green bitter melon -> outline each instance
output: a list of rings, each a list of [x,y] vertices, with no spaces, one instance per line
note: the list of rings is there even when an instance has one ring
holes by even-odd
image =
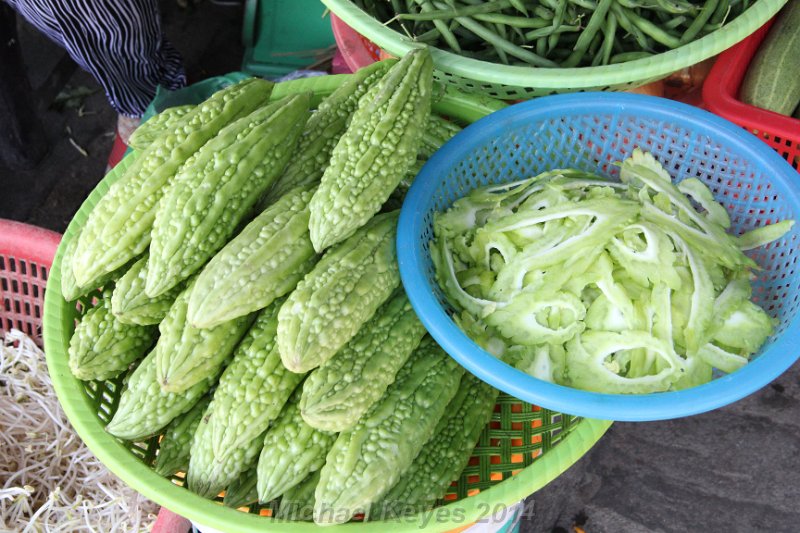
[[[128,140],[128,146],[137,151],[143,150],[147,148],[161,137],[174,130],[179,124],[181,119],[190,111],[196,107],[193,105],[183,105],[168,108],[153,116],[145,122],[139,125],[130,136]]]
[[[157,378],[163,391],[177,393],[185,390],[213,375],[218,375],[221,368],[252,324],[254,317],[250,315],[238,318],[209,329],[200,329],[192,327],[186,320],[189,296],[197,277],[191,279],[172,305],[163,321],[159,324],[160,338],[156,345],[155,354]]]
[[[192,440],[201,418],[211,399],[211,395],[206,395],[197,404],[184,414],[177,417],[166,427],[159,444],[159,450],[154,465],[154,471],[161,476],[168,477],[180,471],[184,472],[188,469]]]
[[[266,433],[258,463],[257,472],[258,481],[257,486],[260,501],[268,503],[299,483],[311,473],[321,468],[330,449],[336,439],[336,433],[317,430],[305,423],[301,416],[298,403],[301,391],[298,389],[273,425]]]
[[[293,372],[306,372],[320,365],[339,351],[392,293],[400,282],[395,250],[397,212],[379,215],[344,242],[328,252],[300,282],[279,312],[278,343],[284,365]]]
[[[184,287],[180,284],[169,291],[155,298],[148,297],[144,291],[149,253],[145,255],[133,264],[124,275],[117,280],[111,299],[112,311],[117,318],[123,323],[144,325],[157,324],[163,320],[173,303]]]
[[[252,468],[248,468],[233,481],[225,490],[223,501],[224,505],[234,508],[242,507],[257,502],[258,498],[256,487],[257,479],[255,464]]]
[[[70,340],[68,351],[69,357],[68,362],[72,375],[82,380],[105,380],[115,377],[125,371],[133,362],[142,358],[154,342],[157,331],[155,327],[124,324],[111,313],[111,289],[106,289],[100,302],[86,313],[78,324]]]
[[[267,99],[273,87],[272,83],[252,78],[242,81],[218,92],[186,114],[175,128],[143,151],[93,208],[80,235],[73,259],[73,271],[79,285],[84,286],[106,273],[112,272],[142,253],[150,243],[151,231],[159,202],[179,167],[227,124],[249,113]]]
[[[428,49],[418,49],[407,54],[397,63],[362,97],[347,129],[332,152],[330,162],[321,179],[320,185],[311,202],[310,233],[315,249],[319,252],[344,240],[367,222],[381,207],[416,160],[422,132],[430,114],[432,83],[432,63]]]
[[[188,478],[191,489],[205,496],[212,496],[232,483],[247,466],[241,459],[251,457],[249,450],[254,446],[258,448],[254,455],[261,451],[264,432],[278,416],[292,393],[304,376],[288,371],[283,367],[276,344],[277,314],[283,300],[276,300],[271,306],[262,311],[235,351],[232,361],[222,374],[211,403],[204,416],[193,443]],[[259,439],[257,445],[252,444],[255,439]]]
[[[311,521],[313,518],[314,498],[314,494],[320,478],[320,472],[318,469],[297,485],[287,490],[283,495],[277,512],[275,518],[280,520],[301,521]]]
[[[289,163],[283,173],[275,182],[264,198],[262,204],[263,208],[273,203],[290,190],[298,186],[317,185],[330,161],[331,152],[344,132],[352,114],[355,110],[359,100],[375,82],[381,78],[396,60],[388,59],[360,69],[352,75],[330,95],[323,100],[308,120],[298,143],[295,156]]]
[[[314,522],[323,525],[345,523],[356,513],[368,511],[371,504],[381,499],[411,465],[425,443],[431,438],[449,403],[457,392],[463,369],[427,336],[398,373],[396,379],[379,402],[373,405],[352,430],[340,434],[327,457],[315,495]]]
[[[309,111],[310,94],[304,93],[291,96],[257,110],[223,129],[183,165],[159,205],[153,226],[145,291],[151,298],[164,293],[197,271],[226,244],[244,218],[282,170],[292,153]]]
[[[316,262],[317,258],[308,235],[309,202],[314,190],[305,186],[292,190],[254,219],[202,269],[189,300],[188,321],[196,327],[207,328],[266,307],[277,298],[289,293]]]
[[[309,375],[304,384],[300,407],[304,421],[318,429],[339,432],[352,428],[371,405],[378,401],[395,378],[396,374],[420,342],[426,331],[414,312],[404,291],[400,288],[339,352]]]
[[[430,509],[446,492],[451,483],[457,479],[468,463],[480,435],[491,419],[498,394],[497,390],[470,374],[464,374],[457,395],[451,400],[431,439],[427,442],[399,481],[370,512],[370,519],[384,519],[413,511],[418,512]]]
[[[193,407],[216,382],[217,374],[211,375],[181,393],[169,393],[162,390],[156,378],[156,365],[155,350],[152,350],[127,379],[127,384],[120,397],[119,405],[112,419],[106,427],[106,431],[119,438],[135,441],[157,434],[173,420]]]

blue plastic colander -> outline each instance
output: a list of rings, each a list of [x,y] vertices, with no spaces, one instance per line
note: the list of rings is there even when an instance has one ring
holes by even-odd
[[[800,192],[797,172],[764,143],[737,126],[700,109],[665,99],[633,94],[583,93],[545,97],[506,108],[476,122],[454,137],[429,160],[415,180],[402,207],[397,242],[401,278],[413,306],[426,328],[442,347],[467,370],[506,393],[549,409],[592,418],[635,421],[666,419],[700,413],[734,402],[763,387],[787,369],[800,356],[800,325],[796,319],[800,297],[799,238],[797,225],[783,239],[747,253],[762,267],[754,284],[753,299],[780,321],[775,334],[752,362],[734,373],[717,377],[712,382],[683,391],[636,395],[593,393],[545,382],[507,365],[472,342],[450,318],[451,310],[437,284],[428,248],[432,235],[433,216],[476,187],[518,180],[555,168],[576,168],[617,178],[616,162],[623,160],[637,147],[653,153],[674,177],[695,176],[705,182],[730,213],[734,234],[782,219],[800,219]]]

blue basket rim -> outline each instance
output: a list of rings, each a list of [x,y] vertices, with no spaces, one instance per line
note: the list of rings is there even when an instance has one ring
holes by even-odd
[[[483,145],[486,138],[512,124],[546,115],[562,116],[612,107],[638,112],[640,116],[679,121],[695,131],[712,133],[716,141],[738,148],[770,175],[779,193],[800,213],[800,189],[796,184],[797,172],[769,146],[739,126],[699,108],[664,98],[635,94],[587,92],[581,93],[552,95],[513,105],[482,118],[460,132],[429,159],[414,181],[402,206],[398,225],[397,248],[401,279],[413,308],[428,331],[446,352],[465,368],[484,381],[517,398],[549,409],[589,418],[623,421],[644,421],[670,419],[702,413],[732,403],[762,388],[790,367],[800,355],[795,348],[800,340],[800,313],[796,314],[786,328],[760,355],[738,371],[717,378],[708,383],[680,391],[635,395],[589,392],[540,380],[514,368],[482,349],[458,328],[438,302],[427,281],[421,249],[415,244],[422,231],[423,205],[435,191],[437,182],[463,154]]]

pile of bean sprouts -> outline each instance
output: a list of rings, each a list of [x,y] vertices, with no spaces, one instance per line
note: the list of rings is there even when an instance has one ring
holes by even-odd
[[[83,443],[74,431],[60,407],[47,372],[44,353],[21,331],[11,330],[0,342],[0,531],[29,532],[127,532],[150,531],[158,507],[131,489],[105,468]]]

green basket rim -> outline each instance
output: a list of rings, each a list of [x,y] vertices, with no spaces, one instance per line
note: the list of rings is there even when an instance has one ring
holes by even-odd
[[[59,401],[67,417],[80,437],[101,462],[128,485],[151,500],[192,521],[217,530],[244,533],[271,531],[290,533],[308,533],[319,530],[319,526],[306,522],[288,522],[230,509],[195,494],[158,475],[151,468],[144,468],[140,460],[105,430],[83,389],[83,384],[72,375],[68,367],[66,350],[71,332],[65,327],[67,310],[71,304],[61,297],[61,260],[66,246],[84,224],[89,213],[108,189],[111,180],[104,178],[83,203],[65,232],[52,263],[45,293],[43,325],[47,366]],[[396,520],[346,524],[333,527],[343,530],[363,533],[412,532],[454,529],[487,517],[499,505],[511,506],[550,482],[584,455],[599,439],[612,424],[608,421],[583,419],[553,448],[515,475],[480,493],[416,516]],[[499,101],[447,91],[435,107],[438,112],[471,121],[505,106]],[[312,91],[317,97],[329,94],[342,82],[346,75],[296,80],[276,85],[272,100],[295,92]],[[458,522],[452,515],[446,520],[436,520],[444,513],[436,509],[455,510],[456,506],[463,511]]]
[[[776,14],[788,0],[759,0],[741,15],[721,28],[697,40],[675,49],[651,57],[613,65],[572,68],[546,68],[503,65],[464,57],[441,49],[430,47],[435,67],[442,72],[481,82],[513,87],[546,88],[560,90],[617,86],[621,84],[660,78],[709,58],[731,47],[755,31]],[[362,10],[349,0],[321,0],[333,13],[356,31],[393,55],[402,56],[412,49],[421,46],[400,33],[384,25]]]

